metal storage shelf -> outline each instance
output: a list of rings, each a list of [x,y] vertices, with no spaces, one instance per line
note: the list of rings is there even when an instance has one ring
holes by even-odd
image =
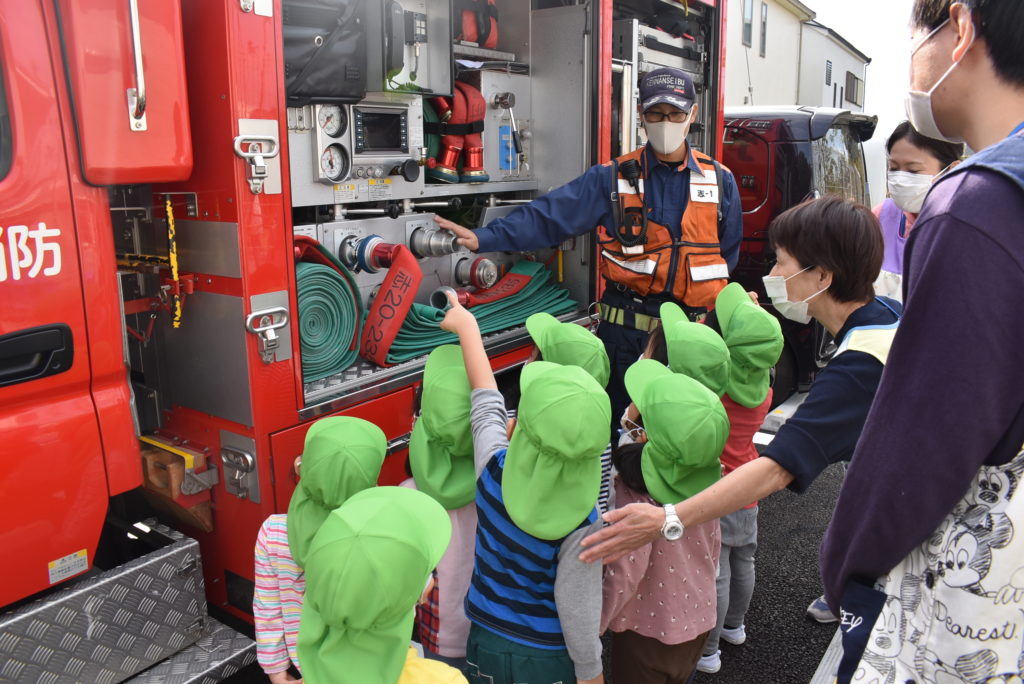
[[[505,192],[534,191],[538,189],[538,180],[530,179],[531,180],[498,181],[479,183],[429,184],[424,187],[422,197],[445,197],[457,195],[478,194],[485,194]]]

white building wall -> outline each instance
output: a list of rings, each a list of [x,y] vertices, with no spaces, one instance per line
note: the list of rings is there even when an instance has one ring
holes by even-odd
[[[799,84],[799,69],[801,45],[801,17],[786,9],[776,0],[753,0],[753,27],[751,44],[748,48],[742,41],[744,0],[729,0],[728,5],[725,98],[725,106],[752,105],[792,105],[797,103]],[[767,4],[767,24],[765,57],[760,57],[761,35],[761,3]]]
[[[804,25],[802,37],[802,56],[800,64],[798,105],[835,107],[855,111],[863,111],[863,96],[859,105],[846,99],[847,71],[852,73],[863,82],[862,89],[867,87],[865,81],[867,64],[861,57],[852,52],[825,30],[811,25]],[[827,62],[831,62],[831,79],[827,78]]]

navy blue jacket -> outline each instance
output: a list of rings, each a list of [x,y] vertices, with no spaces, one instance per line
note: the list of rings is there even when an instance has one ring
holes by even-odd
[[[614,182],[612,165],[596,165],[572,181],[490,223],[475,232],[480,242],[478,252],[528,250],[555,246],[566,240],[589,232],[599,225],[612,229],[609,195]],[[689,200],[689,173],[677,173],[677,166],[659,162],[650,149],[646,148],[648,175],[644,182],[649,219],[667,227],[674,237],[679,237],[681,219]],[[737,263],[742,236],[742,213],[736,181],[731,173],[723,170],[721,206],[723,213],[723,224],[720,228],[720,250],[731,272]],[[691,151],[688,156],[687,168],[701,172]]]
[[[795,477],[788,488],[797,493],[803,493],[820,473],[832,463],[850,459],[859,438],[880,381],[884,367],[880,361],[866,352],[849,350],[833,358],[815,379],[805,400],[760,455],[777,462]],[[892,311],[877,299],[853,312],[837,335],[837,341],[841,342],[852,328],[871,325],[890,325],[898,319]],[[883,298],[897,313],[903,311],[900,303],[894,300]]]

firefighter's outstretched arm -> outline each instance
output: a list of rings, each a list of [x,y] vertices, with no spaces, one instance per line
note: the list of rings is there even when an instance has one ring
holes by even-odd
[[[459,237],[459,243],[470,250],[483,252],[531,250],[556,246],[568,239],[589,232],[605,221],[609,211],[609,197],[613,170],[611,166],[598,165],[591,168],[581,176],[551,191],[545,195],[474,231],[439,217],[435,219],[440,227],[451,231]]]

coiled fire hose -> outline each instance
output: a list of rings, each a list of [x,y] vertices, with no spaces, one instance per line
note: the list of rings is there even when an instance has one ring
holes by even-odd
[[[410,250],[403,244],[378,243],[369,256],[378,266],[389,266],[389,270],[370,308],[361,340],[361,353],[364,358],[380,366],[389,366],[388,353],[408,314],[423,278],[419,264]]]
[[[353,364],[357,358],[363,325],[364,310],[354,278],[347,268],[317,242],[307,237],[295,237],[297,291],[303,382],[311,382],[342,372]]]
[[[472,310],[483,335],[521,325],[531,314],[544,311],[557,316],[580,308],[569,296],[569,292],[550,283],[551,275],[541,263],[523,260],[515,264],[507,275],[493,287],[473,294],[477,301]],[[427,354],[439,345],[457,343],[456,336],[440,329],[439,325],[445,314],[443,310],[416,303],[410,309],[404,323],[390,348],[387,358],[389,364],[399,363]],[[506,294],[501,298],[494,298],[500,293]],[[511,281],[518,289],[508,286]]]

